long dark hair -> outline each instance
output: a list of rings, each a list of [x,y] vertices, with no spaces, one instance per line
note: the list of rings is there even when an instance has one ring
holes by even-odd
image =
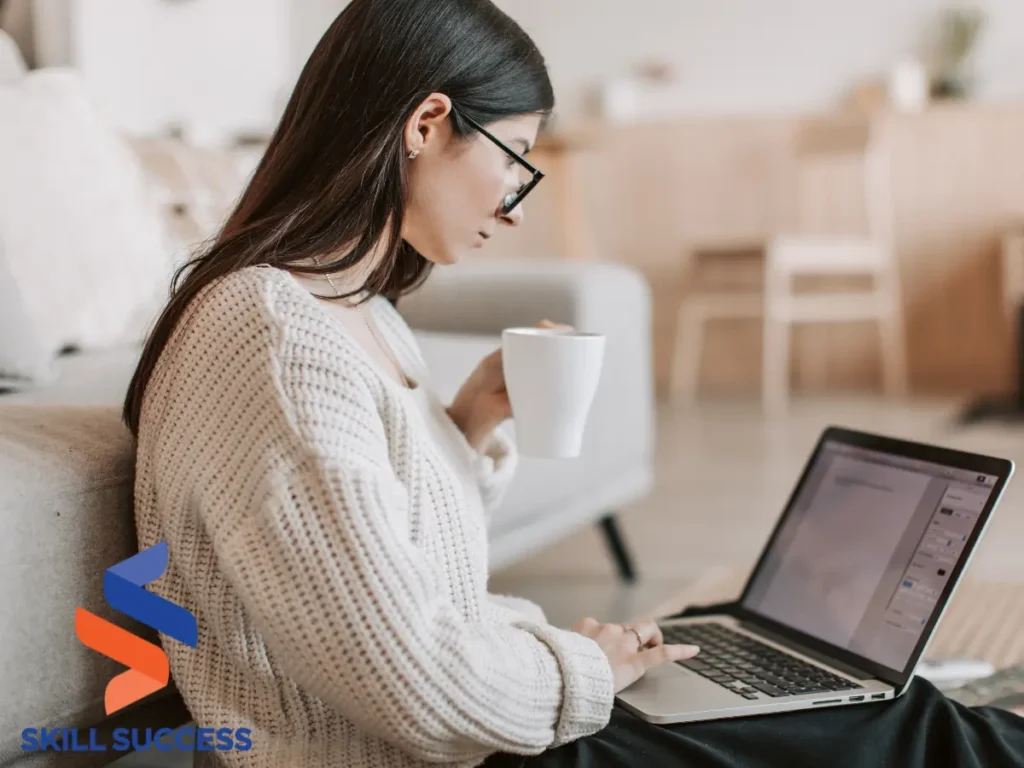
[[[455,136],[466,136],[473,132],[460,113],[482,124],[529,113],[549,114],[555,103],[544,59],[526,32],[488,0],[353,0],[328,29],[306,64],[258,168],[225,225],[201,253],[175,272],[168,302],[148,338],[125,399],[122,418],[136,437],[144,393],[160,354],[191,301],[209,284],[249,265],[268,264],[307,274],[333,273],[353,267],[381,245],[385,254],[362,286],[353,290],[395,299],[422,283],[431,264],[400,238],[407,195],[403,127],[418,105],[433,92],[445,93],[457,108],[450,114]],[[319,269],[308,264],[314,256],[322,263]]]

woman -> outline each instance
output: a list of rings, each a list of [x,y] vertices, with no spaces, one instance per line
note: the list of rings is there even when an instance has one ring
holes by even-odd
[[[656,729],[613,709],[613,695],[653,666],[693,656],[696,648],[667,645],[652,620],[627,628],[586,618],[570,631],[551,627],[536,604],[487,593],[486,522],[514,468],[514,452],[494,427],[511,415],[497,353],[483,360],[449,405],[437,401],[412,335],[390,303],[422,282],[431,266],[455,263],[506,226],[522,222],[522,199],[539,178],[523,159],[554,104],[543,59],[524,32],[487,0],[354,0],[332,25],[306,65],[269,148],[237,207],[207,251],[177,277],[175,292],[148,341],[125,402],[124,418],[137,437],[136,517],[141,548],[168,541],[170,567],[154,590],[196,614],[200,634],[195,649],[164,637],[175,682],[200,727],[251,729],[252,750],[215,753],[223,764],[244,766],[370,766],[518,764],[532,755],[545,764],[570,764],[590,751],[632,742],[623,760],[640,760],[664,738],[695,744],[686,729]],[[723,743],[744,738],[748,725],[721,726]]]

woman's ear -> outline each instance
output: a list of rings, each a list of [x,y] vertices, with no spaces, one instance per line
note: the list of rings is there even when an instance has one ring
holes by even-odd
[[[452,110],[452,103],[449,97],[440,93],[431,93],[414,111],[407,122],[404,132],[405,152],[407,156],[413,153],[420,154],[447,143],[451,130],[447,120]]]

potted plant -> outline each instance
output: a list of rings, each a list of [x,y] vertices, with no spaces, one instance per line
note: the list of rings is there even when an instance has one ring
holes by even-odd
[[[932,95],[936,98],[965,98],[970,94],[973,85],[970,67],[972,54],[976,48],[985,19],[982,11],[977,8],[957,8],[948,10],[944,13],[940,27],[937,68],[932,84]]]

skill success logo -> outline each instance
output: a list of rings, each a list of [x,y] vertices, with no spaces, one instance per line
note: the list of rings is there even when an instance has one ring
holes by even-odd
[[[168,657],[162,648],[102,618],[82,607],[77,607],[74,619],[75,634],[85,646],[125,666],[127,670],[110,680],[105,690],[104,702],[107,715],[113,714],[166,687],[170,679]],[[174,749],[204,751],[249,750],[251,746],[249,729],[214,728],[185,729],[159,728],[115,728],[110,744],[97,743],[98,729],[56,728],[27,728],[22,731],[22,751],[35,751],[126,751],[156,749],[163,751]],[[195,616],[186,609],[143,589],[166,572],[168,556],[167,542],[161,542],[107,569],[103,581],[104,598],[112,608],[192,648],[198,645],[198,629]]]

